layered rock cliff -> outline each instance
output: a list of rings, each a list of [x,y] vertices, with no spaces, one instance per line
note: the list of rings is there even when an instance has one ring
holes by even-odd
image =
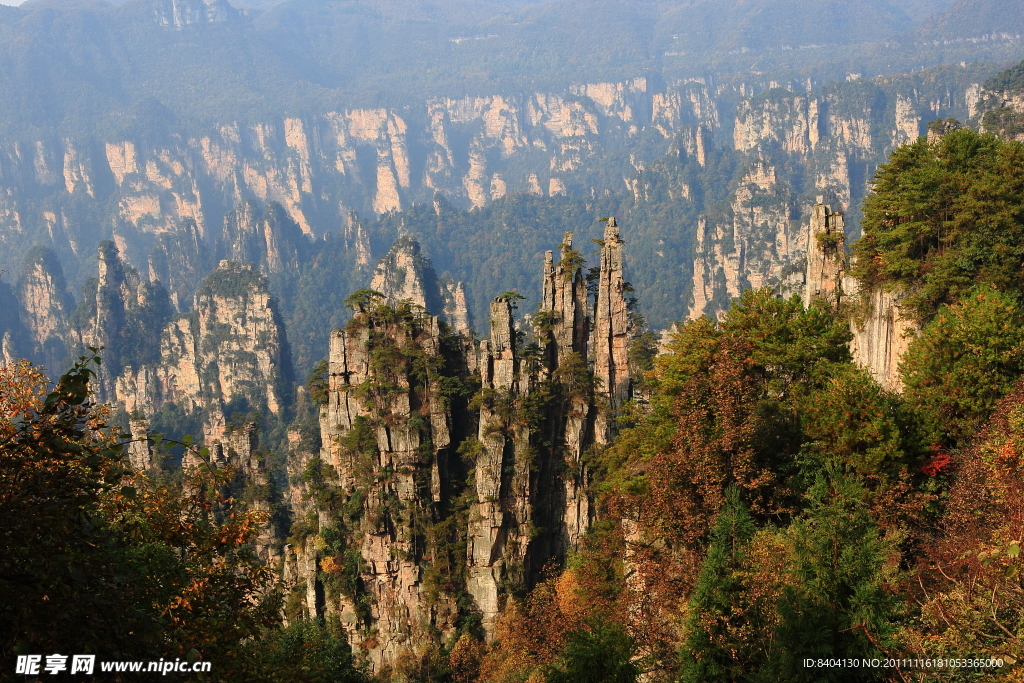
[[[96,393],[100,401],[110,401],[116,398],[115,382],[127,363],[147,363],[157,360],[161,330],[173,312],[169,296],[160,282],[143,279],[136,270],[122,259],[118,248],[113,242],[105,241],[99,245],[98,276],[87,282],[73,320],[72,331],[76,349],[93,348],[102,349],[104,363],[97,371]]]
[[[408,302],[425,310],[437,311],[440,318],[457,332],[468,335],[472,327],[472,318],[466,299],[465,284],[450,278],[439,278],[428,259],[422,255],[420,243],[412,237],[402,236],[394,242],[375,270],[369,288],[382,294],[389,305],[395,305],[401,302]]]
[[[814,205],[826,203],[852,218],[845,230],[858,237],[857,206],[867,191],[872,172],[893,147],[916,139],[925,132],[924,123],[948,111],[962,117],[975,113],[980,86],[975,82],[954,95],[953,91],[927,93],[927,87],[913,80],[885,79],[862,82],[852,77],[849,85],[821,88],[776,87],[740,100],[736,106],[730,149],[727,153],[718,137],[710,138],[718,147],[702,146],[701,156],[722,160],[729,153],[740,153],[731,192],[702,216],[696,228],[692,286],[688,317],[720,313],[744,288],[773,286],[783,293],[801,291],[805,259],[817,259],[820,254],[807,252],[809,220],[814,220]]]
[[[170,130],[155,138],[0,140],[0,241],[9,252],[38,241],[58,251],[73,282],[81,282],[82,267],[98,239],[113,238],[125,260],[164,284],[183,311],[210,262],[196,275],[189,266],[203,257],[202,240],[221,258],[252,261],[269,273],[289,271],[307,244],[295,238],[361,227],[351,219],[353,209],[367,215],[403,209],[441,194],[460,205],[480,207],[513,193],[577,196],[628,190],[638,204],[657,200],[645,185],[644,172],[660,156],[677,153],[695,165],[695,177],[669,182],[668,195],[707,214],[704,223],[673,226],[668,237],[681,247],[683,275],[669,319],[719,310],[741,288],[786,279],[801,260],[805,235],[798,228],[813,203],[820,200],[847,212],[863,195],[872,169],[892,146],[916,137],[929,118],[972,115],[979,99],[980,78],[958,67],[928,73],[827,85],[753,77],[721,79],[691,78],[657,85],[641,77],[617,83],[582,83],[561,92],[496,93],[488,96],[434,99],[402,110],[345,108],[297,117],[221,122],[200,133]],[[167,3],[168,26],[183,26],[218,5]],[[365,264],[371,260],[366,235],[351,236]],[[13,272],[17,266],[0,256],[0,266]],[[698,244],[691,258],[689,246],[695,232]],[[728,188],[729,197],[720,200],[718,188]],[[849,227],[856,233],[855,211]]]
[[[906,294],[900,290],[890,291],[879,285],[865,291],[856,279],[848,275],[849,258],[846,252],[844,217],[842,213],[833,213],[828,205],[818,204],[813,207],[808,229],[807,252],[803,299],[806,306],[816,299],[824,300],[833,310],[841,311],[848,317],[852,337],[850,349],[854,362],[865,368],[882,387],[895,392],[902,390],[902,380],[898,365],[919,328],[907,313],[901,310],[900,302]]]

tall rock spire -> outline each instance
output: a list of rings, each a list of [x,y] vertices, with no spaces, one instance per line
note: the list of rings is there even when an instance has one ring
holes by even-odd
[[[631,384],[628,365],[629,319],[625,292],[625,282],[623,276],[623,243],[614,217],[607,219],[602,247],[594,321],[594,373],[600,388],[607,396],[607,406],[597,412],[595,427],[595,440],[599,443],[606,444],[611,442],[616,432],[615,421],[631,394]]]
[[[449,278],[439,279],[429,259],[422,255],[420,243],[413,237],[406,235],[398,238],[376,267],[371,281],[370,288],[384,295],[387,304],[393,306],[403,301],[407,301],[438,316],[457,332],[468,335],[471,325],[464,284]]]
[[[566,232],[560,247],[560,260],[555,264],[552,251],[546,252],[544,266],[540,312],[535,319],[537,336],[545,346],[549,371],[568,389],[561,424],[562,440],[565,447],[565,470],[563,477],[564,500],[561,545],[567,549],[576,546],[589,525],[591,512],[587,488],[589,474],[583,460],[583,452],[589,444],[592,413],[592,397],[585,391],[581,392],[578,380],[589,372],[587,365],[587,351],[590,322],[587,291],[580,253],[573,249],[573,232]]]
[[[468,589],[482,614],[484,630],[489,634],[499,611],[499,587],[510,568],[524,566],[530,543],[528,531],[531,520],[531,497],[532,491],[528,451],[530,444],[530,428],[521,421],[512,419],[510,413],[517,409],[517,398],[529,390],[528,382],[522,377],[511,303],[507,297],[498,297],[490,305],[491,329],[490,339],[481,345],[481,379],[484,399],[480,410],[478,439],[480,446],[475,468],[475,485],[476,499],[472,505],[468,533]]]
[[[318,520],[321,536],[329,529],[335,536],[344,535],[346,545],[361,558],[352,581],[358,588],[338,590],[336,582],[325,594],[324,609],[337,613],[353,644],[359,647],[377,670],[404,658],[422,656],[433,632],[452,633],[454,612],[443,596],[430,594],[422,576],[427,556],[438,552],[431,529],[442,502],[451,439],[448,407],[440,392],[437,370],[445,362],[438,319],[402,305],[387,315],[358,311],[345,330],[331,334],[327,402],[320,411],[322,461],[333,466],[327,482],[338,494],[331,503],[321,503]],[[296,572],[320,562],[325,574],[338,576],[345,570],[341,554],[328,554],[307,540],[303,549],[294,547]],[[306,608],[316,614],[316,590],[310,590]]]
[[[817,203],[813,208],[808,232],[807,253],[807,267],[805,280],[804,303],[807,307],[814,298],[823,298],[834,306],[838,305],[841,295],[841,283],[846,260],[844,218],[842,213],[833,213],[827,205]]]
[[[547,251],[545,257],[541,307],[540,336],[547,338],[549,363],[553,369],[557,367],[560,358],[574,352],[586,356],[589,331],[589,320],[587,306],[587,291],[579,252],[573,249],[573,232],[566,232],[560,247],[560,259],[556,264],[553,260],[553,251]]]
[[[173,312],[169,296],[160,283],[143,280],[135,270],[121,259],[117,246],[110,240],[99,244],[98,276],[95,293],[87,295],[82,307],[89,311],[76,333],[80,347],[103,347],[101,354],[104,362],[97,372],[96,393],[100,402],[115,399],[115,383],[117,376],[128,362],[147,363],[157,361],[161,330]]]

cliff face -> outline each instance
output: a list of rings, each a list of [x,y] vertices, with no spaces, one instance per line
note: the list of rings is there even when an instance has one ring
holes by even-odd
[[[855,362],[866,368],[880,385],[889,390],[899,392],[904,388],[899,370],[899,363],[919,329],[916,324],[902,313],[900,305],[902,292],[887,292],[879,287],[871,290],[866,298],[864,315],[851,321],[851,330],[853,337],[850,347]]]
[[[832,213],[830,207],[822,204],[817,204],[813,207],[810,221],[806,251],[807,255],[807,266],[803,299],[807,304],[816,298],[823,298],[832,306],[837,308],[842,296],[843,275],[846,267],[845,223],[843,213]]]
[[[128,411],[151,415],[168,403],[175,403],[187,412],[198,409],[217,414],[224,403],[239,399],[252,408],[265,408],[276,415],[282,406],[281,383],[288,370],[282,350],[286,342],[282,328],[263,277],[250,266],[223,261],[197,291],[193,313],[176,318],[165,326],[159,336],[159,358],[152,363],[126,368],[116,383],[116,397]],[[219,441],[223,419],[209,418],[208,429]]]
[[[326,610],[338,613],[354,644],[365,651],[377,667],[397,660],[404,652],[420,656],[431,643],[430,632],[450,633],[455,626],[455,594],[426,584],[424,572],[428,555],[440,553],[437,523],[450,503],[449,460],[453,458],[449,409],[439,389],[440,371],[446,360],[437,319],[407,306],[383,307],[357,315],[345,330],[332,334],[329,361],[329,393],[320,415],[323,449],[319,458],[334,469],[326,484],[340,493],[340,501],[319,507],[319,535],[343,539],[330,553],[315,550],[307,544],[300,554],[304,563],[319,561],[326,590]]]
[[[803,301],[808,306],[814,299],[822,299],[835,310],[842,310],[850,317],[850,330],[853,337],[850,347],[854,362],[868,370],[877,382],[886,389],[897,392],[903,390],[898,364],[919,328],[912,320],[901,312],[900,301],[904,295],[899,291],[886,291],[880,286],[863,293],[857,280],[847,275],[848,259],[845,249],[845,231],[844,218],[841,213],[833,213],[828,205],[818,204],[813,207],[808,229],[807,260],[804,282]]]
[[[225,218],[223,230],[218,241],[217,251],[224,259],[235,262],[257,264],[262,272],[272,274],[298,270],[304,252],[308,247],[308,240],[299,227],[278,203],[272,202],[263,210],[252,200],[243,200]]]
[[[647,200],[636,174],[658,156],[678,149],[719,184],[733,184],[726,217],[712,211],[699,235],[689,315],[720,310],[725,298],[744,286],[780,279],[785,268],[801,261],[805,234],[794,234],[790,219],[798,219],[819,199],[845,211],[864,194],[870,170],[893,145],[915,138],[927,118],[954,115],[965,119],[979,99],[979,86],[963,74],[951,74],[945,83],[918,76],[859,81],[815,89],[814,84],[763,79],[688,79],[656,86],[642,78],[615,83],[582,83],[561,92],[522,92],[456,99],[441,98],[403,109],[340,109],[299,117],[223,122],[198,135],[167,129],[159,145],[133,138],[0,140],[0,242],[12,250],[36,242],[48,244],[64,257],[86,260],[98,239],[113,238],[126,260],[141,271],[151,265],[166,288],[185,308],[199,279],[178,254],[198,254],[197,239],[216,246],[217,257],[258,262],[267,273],[287,271],[303,247],[296,234],[312,236],[352,226],[351,212],[384,213],[428,201],[438,192],[460,205],[483,206],[509,193],[582,194],[629,186],[639,203]],[[221,17],[220,4],[177,0],[153,5],[171,28]],[[692,179],[671,189],[675,195],[707,203]],[[694,226],[680,226],[679,240],[690,233]],[[256,208],[272,201],[281,212]],[[0,267],[14,268],[0,256]]]
[[[439,279],[429,260],[422,255],[419,241],[405,235],[395,241],[389,251],[380,261],[373,274],[370,284],[371,289],[383,294],[386,302],[393,306],[401,302],[408,302],[425,310],[437,311],[441,320],[445,321],[455,332],[468,333],[471,328],[471,317],[467,303],[464,283],[449,279]]]
[[[52,372],[59,372],[70,355],[71,336],[69,322],[73,301],[68,292],[60,262],[52,251],[38,248],[28,255],[22,276],[17,286],[17,296],[22,323],[29,334],[30,349],[26,349],[28,357],[35,359]]]
[[[75,349],[102,348],[104,364],[97,370],[96,394],[100,401],[114,400],[116,378],[127,362],[150,362],[156,359],[155,349],[159,348],[160,331],[172,312],[169,296],[161,284],[143,279],[135,269],[123,261],[115,243],[107,241],[100,243],[97,278],[88,283],[75,314],[72,329]]]
[[[1010,140],[1024,141],[1024,67],[1019,65],[999,74],[988,82],[976,94],[977,101],[971,112],[973,122],[977,124],[983,132],[989,132]]]
[[[821,254],[808,253],[808,219],[816,221],[814,205],[827,203],[836,208],[836,216],[855,208],[865,193],[873,169],[894,146],[915,140],[924,133],[923,124],[944,112],[964,118],[975,111],[979,85],[970,83],[962,92],[930,93],[920,83],[879,80],[872,82],[851,81],[850,86],[834,86],[818,91],[786,85],[742,99],[736,104],[730,149],[722,146],[720,136],[704,136],[700,156],[722,159],[739,152],[739,163],[729,195],[700,219],[696,232],[689,318],[722,312],[744,288],[773,286],[783,293],[802,291],[804,283],[802,275],[807,257],[816,260]],[[857,237],[856,211],[853,223],[845,228]],[[683,150],[689,156],[696,152],[696,144]],[[708,147],[707,141],[717,141],[718,147]]]

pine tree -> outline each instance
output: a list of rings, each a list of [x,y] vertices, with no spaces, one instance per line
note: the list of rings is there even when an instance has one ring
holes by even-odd
[[[887,562],[893,548],[891,539],[884,537],[869,515],[865,501],[866,492],[859,479],[828,466],[809,493],[810,505],[805,517],[794,522],[789,529],[792,546],[788,580],[779,604],[779,621],[771,666],[763,671],[763,681],[840,681],[877,680],[885,674],[881,669],[861,668],[816,669],[803,667],[804,658],[884,658],[895,645],[893,638],[900,600],[886,588],[895,581],[896,569]]]
[[[744,666],[750,658],[749,625],[746,621],[741,604],[744,587],[740,576],[746,548],[755,531],[754,521],[740,499],[739,490],[733,486],[726,492],[726,502],[720,511],[711,535],[711,543],[690,602],[690,615],[688,621],[688,635],[682,654],[681,683],[709,683],[744,680]]]

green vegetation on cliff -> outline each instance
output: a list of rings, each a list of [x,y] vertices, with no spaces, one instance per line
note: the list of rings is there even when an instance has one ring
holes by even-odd
[[[873,191],[864,202],[863,238],[854,246],[854,274],[866,285],[900,286],[911,293],[906,302],[915,318],[923,322],[935,315],[941,305],[957,303],[978,285],[988,285],[1015,295],[1022,290],[1021,265],[1024,261],[1024,174],[1024,145],[964,129],[952,131],[932,143],[924,139],[898,148],[876,174]]]

